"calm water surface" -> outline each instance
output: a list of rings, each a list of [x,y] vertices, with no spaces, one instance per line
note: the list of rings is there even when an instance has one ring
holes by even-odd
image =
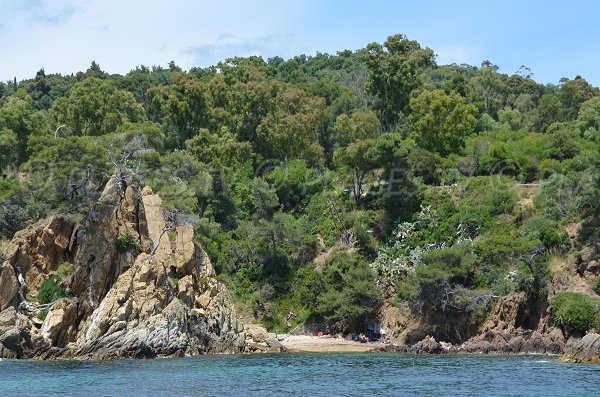
[[[277,395],[312,396],[563,396],[600,396],[600,365],[575,365],[559,364],[544,356],[499,357],[495,356],[409,356],[394,354],[337,354],[291,354],[236,356],[207,356],[183,359],[127,360],[98,362],[82,361],[26,361],[6,360],[0,361],[0,396],[144,396],[254,396]]]

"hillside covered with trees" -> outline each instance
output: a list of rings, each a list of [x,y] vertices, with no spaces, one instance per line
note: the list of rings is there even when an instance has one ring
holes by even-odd
[[[62,214],[76,220],[86,213],[111,175],[131,177],[158,193],[176,216],[190,221],[237,306],[272,330],[287,331],[300,324],[324,324],[333,332],[352,332],[374,317],[383,304],[401,307],[435,322],[450,318],[474,325],[484,321],[494,300],[518,290],[539,301],[558,296],[557,308],[597,304],[600,282],[596,280],[595,289],[572,295],[560,295],[554,281],[566,259],[598,239],[599,194],[600,90],[579,76],[562,79],[558,85],[537,84],[527,66],[508,76],[487,60],[480,65],[437,65],[433,51],[402,35],[393,35],[382,44],[372,43],[362,50],[290,58],[230,58],[214,66],[183,71],[172,61],[167,68],[139,66],[125,75],[110,75],[93,61],[88,70],[72,75],[46,74],[42,68],[31,80],[0,82],[0,239],[9,240],[15,232],[50,214]],[[566,328],[583,332],[597,321],[593,311]],[[461,339],[451,332],[446,338]]]

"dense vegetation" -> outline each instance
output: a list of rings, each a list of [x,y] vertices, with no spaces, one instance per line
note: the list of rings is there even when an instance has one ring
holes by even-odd
[[[279,331],[301,323],[323,322],[333,330],[351,330],[370,317],[381,302],[408,303],[411,309],[425,315],[434,311],[484,318],[491,299],[518,289],[545,299],[550,258],[597,237],[598,145],[600,141],[600,90],[579,76],[553,85],[538,84],[524,66],[512,75],[499,73],[497,66],[487,60],[478,67],[466,65],[436,65],[433,51],[399,34],[360,50],[285,59],[253,57],[228,59],[211,68],[183,71],[173,62],[166,68],[140,66],[124,76],[107,74],[94,61],[88,70],[72,76],[46,75],[42,68],[33,79],[0,83],[0,238],[9,239],[14,232],[50,213],[61,213],[77,219],[87,210],[111,174],[131,176],[160,194],[171,208],[194,223],[199,241],[211,256],[221,279],[229,285],[232,296],[253,316]],[[580,242],[566,234],[564,226],[584,221]],[[120,238],[121,251],[134,247],[127,236]]]

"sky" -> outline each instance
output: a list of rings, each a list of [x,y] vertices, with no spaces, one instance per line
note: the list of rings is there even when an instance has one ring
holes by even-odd
[[[70,74],[86,70],[94,60],[107,72],[124,74],[140,65],[166,67],[171,60],[186,70],[195,66],[206,67],[232,56],[262,55],[265,59],[277,55],[286,59],[299,54],[314,55],[317,51],[334,54],[345,49],[357,50],[372,42],[383,43],[389,35],[402,33],[435,51],[438,64],[463,63],[478,66],[486,59],[500,66],[500,72],[512,74],[522,65],[530,67],[537,82],[557,84],[562,77],[573,78],[578,74],[600,87],[600,1],[590,0],[520,0],[474,1],[468,0],[434,1],[278,0],[152,0],[0,0],[0,80],[32,78],[41,67],[48,73]]]

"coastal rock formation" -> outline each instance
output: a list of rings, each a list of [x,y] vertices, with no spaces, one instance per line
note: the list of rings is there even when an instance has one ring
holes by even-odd
[[[58,216],[52,217],[16,234],[9,245],[5,262],[0,265],[0,357],[32,357],[45,358],[68,357],[95,358],[175,356],[190,354],[242,352],[245,346],[245,336],[242,324],[238,322],[224,286],[214,279],[214,270],[207,255],[194,241],[194,229],[179,215],[163,208],[161,199],[148,188],[142,190],[131,181],[113,177],[108,182],[94,207],[79,224]],[[64,292],[65,297],[45,305],[38,304],[38,291],[47,279],[54,280]],[[72,271],[58,270],[66,262]]]
[[[586,335],[581,339],[568,344],[565,350],[565,354],[560,359],[562,362],[579,363],[587,363],[600,364],[600,335],[595,333],[591,333]]]

